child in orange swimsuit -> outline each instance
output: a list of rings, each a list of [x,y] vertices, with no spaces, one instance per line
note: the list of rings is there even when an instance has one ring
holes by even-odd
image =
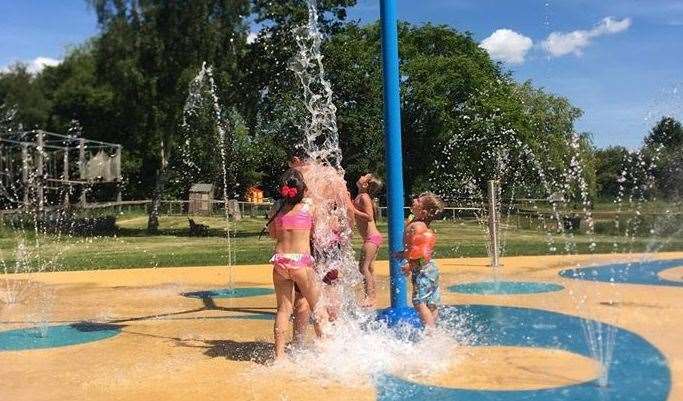
[[[365,174],[359,178],[356,184],[359,192],[353,203],[354,214],[357,218],[357,226],[363,238],[362,255],[359,264],[359,268],[364,280],[365,298],[361,304],[366,307],[374,307],[376,302],[376,290],[374,274],[374,264],[379,248],[383,241],[383,237],[377,228],[375,221],[377,214],[377,208],[372,199],[376,196],[382,187],[382,183],[378,178],[371,174]]]
[[[277,210],[272,213],[271,218],[267,226],[270,234],[277,242],[274,256],[270,259],[273,266],[273,280],[277,302],[277,310],[274,328],[275,352],[275,360],[282,359],[285,355],[285,333],[293,310],[295,285],[309,304],[316,322],[316,332],[322,334],[323,330],[321,326],[326,320],[323,311],[317,308],[320,297],[320,291],[316,281],[313,269],[314,262],[311,252],[310,242],[313,223],[313,205],[304,195],[306,188],[303,177],[299,171],[290,169],[281,177],[279,190],[282,200]]]
[[[444,205],[440,198],[432,193],[427,192],[414,199],[411,209],[414,216],[413,221],[408,221],[405,232],[405,249],[395,255],[408,261],[403,268],[404,274],[412,276],[412,285],[413,289],[412,302],[422,322],[425,327],[434,327],[438,314],[438,307],[440,303],[439,280],[439,272],[438,267],[432,259],[432,255],[436,240],[436,235],[429,227],[431,222],[443,212]]]

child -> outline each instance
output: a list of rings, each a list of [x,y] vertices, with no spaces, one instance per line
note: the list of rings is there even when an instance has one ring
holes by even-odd
[[[397,255],[407,260],[407,263],[403,266],[403,270],[406,275],[412,274],[413,295],[412,302],[423,324],[427,329],[435,326],[440,302],[439,283],[439,273],[437,265],[431,258],[436,240],[436,235],[429,227],[431,222],[443,212],[444,205],[441,199],[433,193],[426,192],[414,199],[411,209],[414,219],[407,223],[405,235],[405,250]]]
[[[356,224],[363,239],[362,252],[359,268],[364,280],[364,285],[365,297],[362,303],[363,307],[374,307],[376,302],[376,290],[374,274],[374,263],[379,248],[383,241],[383,237],[377,228],[375,221],[377,214],[377,208],[372,199],[379,192],[382,187],[382,183],[378,178],[371,174],[365,174],[359,178],[356,184],[358,189],[359,193],[353,202],[354,215],[358,218]]]
[[[275,352],[275,360],[281,360],[285,354],[285,334],[294,305],[294,290],[295,284],[312,309],[316,323],[316,332],[323,334],[320,326],[325,320],[316,309],[320,296],[320,291],[316,282],[310,245],[313,222],[313,204],[308,198],[304,198],[306,187],[302,174],[298,170],[290,169],[281,177],[279,191],[282,198],[282,203],[267,225],[270,235],[277,240],[275,254],[270,260],[274,267],[273,272],[273,280],[277,302],[277,310],[274,328]]]
[[[349,243],[348,232],[343,223],[350,224],[350,219],[353,215],[352,208],[339,208],[338,205],[350,205],[351,201],[346,188],[346,184],[339,172],[332,167],[310,159],[301,153],[292,157],[289,163],[290,167],[300,172],[304,178],[308,189],[308,194],[316,205],[314,218],[316,223],[311,244],[311,248],[315,261],[315,267],[317,282],[321,289],[322,298],[319,302],[319,309],[324,305],[330,321],[335,321],[339,313],[339,266],[342,246]],[[294,336],[295,343],[302,344],[309,321],[310,307],[300,292],[296,291],[295,299]]]
[[[325,248],[327,252],[321,252],[319,248],[313,249],[316,263],[317,277],[322,276],[322,286],[321,290],[325,303],[325,309],[327,313],[329,322],[335,321],[339,314],[340,304],[338,283],[339,285],[339,272],[337,262],[338,255],[331,248],[341,249],[341,243],[344,239],[342,235],[339,220],[335,217],[335,213],[344,212],[338,209],[335,202],[328,204],[328,212],[331,217],[327,223],[330,224],[331,237],[323,244],[318,244]],[[295,285],[294,335],[294,341],[299,345],[303,343],[307,326],[310,318],[310,309],[306,300]],[[317,330],[315,334],[322,335]]]

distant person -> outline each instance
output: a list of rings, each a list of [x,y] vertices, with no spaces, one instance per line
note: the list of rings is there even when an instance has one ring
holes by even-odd
[[[364,299],[361,306],[368,307],[374,307],[376,304],[376,286],[374,274],[374,264],[379,248],[383,242],[383,237],[377,228],[376,224],[376,220],[378,216],[378,208],[373,199],[379,192],[383,185],[382,181],[372,174],[365,174],[359,178],[356,184],[359,192],[353,202],[353,208],[356,219],[356,224],[363,239],[362,251],[361,258],[359,262],[359,270],[363,276],[364,284]]]
[[[270,220],[267,225],[270,234],[276,241],[275,255],[270,260],[273,265],[273,280],[277,302],[277,310],[274,328],[275,360],[281,360],[285,357],[286,330],[294,308],[295,290],[295,285],[312,310],[316,327],[316,333],[323,335],[322,325],[327,320],[321,308],[317,308],[320,300],[320,290],[313,269],[314,261],[311,255],[311,239],[313,224],[314,206],[311,200],[304,197],[307,188],[302,175],[298,170],[290,169],[282,175],[280,181],[279,192],[282,199],[279,205],[272,211]]]
[[[405,246],[403,251],[395,253],[392,257],[405,259],[406,263],[403,267],[404,274],[412,276],[412,302],[424,326],[430,328],[434,327],[438,316],[438,306],[440,305],[439,272],[437,265],[432,259],[433,250],[436,243],[436,235],[430,227],[431,222],[442,214],[444,207],[444,203],[437,195],[427,192],[413,200],[411,210],[413,218],[407,222],[404,241]]]

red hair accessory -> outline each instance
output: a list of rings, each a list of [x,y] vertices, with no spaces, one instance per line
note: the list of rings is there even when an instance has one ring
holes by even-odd
[[[297,188],[293,187],[286,186],[282,186],[280,190],[280,194],[285,198],[295,198],[298,192]]]

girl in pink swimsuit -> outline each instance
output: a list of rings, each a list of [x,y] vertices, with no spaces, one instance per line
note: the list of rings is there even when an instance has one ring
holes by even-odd
[[[323,331],[320,325],[326,321],[323,310],[317,309],[320,297],[320,291],[315,279],[310,245],[313,222],[313,206],[309,199],[303,197],[307,187],[300,172],[290,169],[281,178],[279,190],[282,200],[267,226],[270,234],[277,241],[274,255],[271,260],[273,267],[273,280],[277,302],[277,310],[274,328],[275,356],[276,361],[285,357],[285,335],[293,309],[295,284],[309,304],[316,322],[316,332],[322,335]]]
[[[362,254],[359,264],[359,269],[364,278],[365,299],[363,300],[362,305],[368,307],[374,307],[376,302],[376,290],[374,274],[374,262],[376,258],[378,250],[384,239],[376,226],[375,221],[377,214],[377,208],[372,200],[378,193],[382,187],[382,182],[372,174],[365,174],[359,178],[356,184],[359,192],[353,203],[354,214],[357,218],[357,226],[363,239]]]

